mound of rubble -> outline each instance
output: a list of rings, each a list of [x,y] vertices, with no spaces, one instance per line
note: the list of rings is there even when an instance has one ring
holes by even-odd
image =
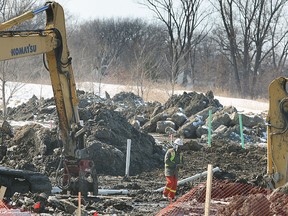
[[[239,113],[235,107],[223,107],[218,100],[214,99],[213,93],[211,91],[206,94],[207,95],[195,93],[197,92],[184,93],[181,95],[174,95],[162,106],[155,107],[155,112],[151,115],[149,119],[142,127],[142,129],[148,132],[165,133],[169,132],[184,138],[193,139],[207,137],[209,120],[209,110],[212,114],[211,124],[214,137],[222,137],[236,141],[240,141]],[[259,142],[261,138],[265,138],[265,133],[266,129],[263,117],[256,115],[251,116],[245,115],[241,115],[244,129],[243,131],[246,142],[253,143]]]
[[[80,118],[88,128],[86,135],[86,149],[89,154],[90,159],[94,161],[99,176],[109,175],[109,178],[102,177],[107,185],[107,179],[114,179],[118,176],[124,176],[127,140],[131,139],[131,155],[130,174],[136,182],[126,182],[120,181],[111,183],[110,187],[121,188],[131,188],[139,190],[140,194],[133,195],[135,200],[159,202],[158,194],[148,192],[146,188],[159,187],[164,178],[162,171],[165,149],[170,143],[169,135],[183,138],[185,143],[184,150],[186,167],[184,177],[201,172],[206,169],[207,162],[220,167],[222,171],[217,178],[241,179],[246,181],[257,185],[261,185],[261,179],[257,183],[257,175],[265,173],[265,161],[261,159],[265,153],[265,149],[258,149],[257,144],[266,141],[266,131],[264,115],[249,115],[241,114],[243,126],[243,135],[245,144],[251,144],[251,148],[243,149],[240,144],[241,140],[239,120],[240,115],[235,107],[223,107],[210,91],[205,94],[193,92],[185,92],[181,95],[174,95],[164,104],[157,102],[147,102],[132,93],[122,92],[111,98],[108,94],[105,99],[91,93],[79,92],[79,112]],[[41,172],[47,175],[54,181],[61,157],[62,146],[57,125],[58,118],[53,98],[44,100],[33,96],[28,102],[8,110],[9,120],[18,121],[30,121],[35,123],[15,127],[15,136],[4,145],[0,145],[0,157],[1,165],[14,168]],[[134,205],[129,206],[117,203],[106,202],[102,206],[104,210],[111,205],[114,210],[118,208],[120,214],[136,210]],[[212,129],[212,148],[207,146],[209,118]],[[189,185],[179,189],[180,194],[186,194]],[[155,134],[163,139],[155,139]],[[41,125],[46,122],[46,127]]]
[[[101,174],[110,175],[123,175],[125,172],[126,148],[127,139],[131,139],[132,146],[131,151],[131,164],[130,168],[131,176],[148,170],[152,167],[159,167],[162,163],[163,159],[163,151],[160,146],[157,146],[153,137],[147,134],[142,133],[130,125],[119,113],[99,107],[95,108],[90,110],[95,115],[94,119],[89,121],[89,133],[87,137],[87,149],[89,153],[89,159],[93,160],[96,165],[97,172]],[[61,140],[58,139],[59,135],[56,128],[50,129],[37,124],[31,124],[19,127],[15,131],[15,135],[13,139],[9,140],[6,151],[3,151],[1,163],[6,166],[14,168],[41,172],[50,175],[54,175],[60,162],[61,148]]]
[[[148,170],[162,166],[164,152],[161,146],[157,145],[154,139],[149,133],[171,134],[186,139],[207,140],[209,109],[212,113],[212,138],[223,138],[234,141],[240,141],[239,115],[235,107],[223,107],[214,97],[210,90],[205,95],[194,92],[184,93],[180,95],[174,95],[163,105],[157,102],[146,103],[139,97],[131,93],[121,92],[112,98],[104,99],[90,93],[79,92],[79,111],[80,117],[89,128],[87,135],[87,147],[90,157],[95,163],[99,173],[110,175],[122,175],[125,169],[125,160],[127,139],[131,139],[132,145],[131,152],[131,176]],[[1,163],[10,167],[44,172],[50,174],[57,168],[61,151],[61,141],[57,132],[57,128],[45,128],[36,123],[16,128],[16,136],[8,143],[6,154],[5,149],[1,151]],[[53,99],[43,100],[33,96],[28,102],[17,107],[9,109],[9,119],[16,121],[52,121],[57,122],[56,108]],[[265,141],[266,128],[262,117],[257,115],[249,116],[242,114],[245,143],[257,143]]]

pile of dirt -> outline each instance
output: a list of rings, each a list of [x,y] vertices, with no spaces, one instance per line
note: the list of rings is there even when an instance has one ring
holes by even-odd
[[[160,146],[156,145],[154,138],[151,135],[142,133],[129,124],[126,119],[114,111],[101,108],[102,107],[95,107],[90,110],[94,116],[94,119],[90,119],[89,124],[89,130],[87,136],[87,152],[90,154],[88,158],[94,161],[98,173],[108,175],[121,175],[125,174],[125,167],[127,139],[131,139],[132,148],[131,149],[131,160],[130,173],[133,175],[150,170],[152,166],[156,168],[162,166],[164,152]],[[18,127],[15,131],[15,136],[6,143],[6,154],[2,156],[1,164],[8,167],[27,170],[36,171],[54,176],[57,168],[60,162],[60,158],[62,145],[58,132],[56,128],[50,129],[37,124],[29,124],[29,125]]]
[[[162,165],[163,161],[163,155],[164,153],[160,145],[156,145],[154,138],[150,135],[142,132],[136,129],[130,124],[127,121],[122,115],[115,111],[107,109],[100,105],[91,108],[90,111],[94,117],[89,123],[90,132],[87,138],[88,151],[91,158],[95,162],[97,170],[100,173],[112,175],[123,175],[125,170],[127,139],[131,139],[131,157],[130,174],[133,175],[150,170],[152,166],[156,168]]]
[[[56,135],[57,133],[55,128],[51,130],[42,126],[38,124],[29,124],[29,125],[20,127],[15,130],[15,134],[13,139],[11,139],[7,142],[5,147],[7,148],[6,153],[3,157],[1,161],[2,166],[5,166],[13,168],[41,172],[50,175],[57,167],[57,162],[59,159],[60,151],[57,151],[60,145],[60,141]]]
[[[129,196],[112,199],[95,199],[85,204],[86,212],[96,211],[105,214],[153,215],[167,204],[167,200],[163,199],[160,193],[153,190],[164,186],[165,180],[163,169],[163,162],[165,151],[171,144],[170,135],[183,138],[184,142],[184,157],[185,165],[180,174],[180,178],[185,178],[205,171],[208,163],[218,167],[222,170],[214,175],[220,179],[228,179],[234,182],[241,182],[254,185],[264,186],[263,176],[266,172],[266,149],[256,145],[265,141],[265,116],[253,115],[241,115],[243,121],[245,148],[241,146],[239,115],[235,107],[224,107],[214,98],[213,93],[210,91],[205,94],[191,92],[173,96],[163,105],[158,102],[145,102],[135,94],[122,92],[112,98],[108,97],[104,99],[90,93],[79,92],[79,114],[85,125],[89,128],[86,135],[87,149],[90,159],[94,161],[99,177],[99,188],[124,189],[129,190]],[[47,174],[55,184],[56,171],[60,162],[62,145],[57,127],[44,127],[39,124],[30,124],[30,125],[15,127],[15,137],[6,141],[5,146],[1,145],[1,166],[36,171]],[[28,102],[17,107],[9,109],[9,120],[20,121],[32,120],[38,122],[48,121],[57,122],[57,113],[53,99],[42,100],[33,96]],[[131,154],[130,177],[124,179],[127,138],[132,140]],[[178,188],[177,196],[182,196],[193,187],[194,183],[187,183]],[[208,126],[210,119],[212,127],[212,141],[211,146],[207,146],[208,134]],[[57,205],[49,203],[49,209],[57,212]],[[32,197],[26,194],[21,196]]]

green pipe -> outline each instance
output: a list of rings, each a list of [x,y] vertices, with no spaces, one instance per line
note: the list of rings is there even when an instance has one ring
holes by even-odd
[[[211,147],[211,132],[212,128],[211,130],[212,115],[212,110],[209,110],[209,114],[208,125],[208,146]]]
[[[244,143],[243,128],[242,120],[242,116],[243,115],[239,114],[239,120],[240,130],[241,140],[242,148],[244,149],[245,148]]]

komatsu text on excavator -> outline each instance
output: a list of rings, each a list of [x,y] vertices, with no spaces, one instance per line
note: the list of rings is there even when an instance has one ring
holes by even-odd
[[[64,12],[62,6],[53,1],[48,1],[42,8],[24,13],[24,14],[0,24],[0,61],[30,56],[34,55],[43,54],[46,58],[55,100],[59,120],[59,124],[61,139],[63,143],[63,168],[64,172],[58,177],[59,186],[65,191],[70,191],[72,194],[80,191],[84,196],[91,192],[97,196],[98,190],[97,173],[92,160],[87,159],[83,153],[85,146],[84,140],[85,128],[80,120],[78,110],[78,99],[76,93],[76,87],[69,52],[67,44]],[[45,11],[46,13],[46,27],[42,30],[33,30],[9,31],[10,28],[16,26],[25,21],[33,18],[35,15]],[[28,177],[33,175],[24,171],[9,169],[0,170],[0,185],[9,187],[10,178],[16,179],[23,178],[33,189],[33,185],[38,183],[33,181]]]

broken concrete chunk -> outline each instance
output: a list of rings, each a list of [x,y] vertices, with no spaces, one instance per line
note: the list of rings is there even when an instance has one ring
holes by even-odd
[[[177,112],[173,114],[172,117],[171,116],[173,122],[175,123],[177,127],[181,127],[187,120],[188,119],[186,115],[185,114],[180,112]]]
[[[230,126],[231,119],[229,115],[230,114],[225,113],[221,115],[219,113],[216,115],[214,115],[211,123],[212,127],[212,130],[216,130],[220,125],[224,125],[228,127]],[[208,125],[208,123],[206,120],[206,125]]]
[[[156,131],[157,133],[161,133],[164,134],[166,130],[166,128],[169,128],[167,127],[174,129],[175,129],[175,123],[172,121],[158,121],[157,124]]]

